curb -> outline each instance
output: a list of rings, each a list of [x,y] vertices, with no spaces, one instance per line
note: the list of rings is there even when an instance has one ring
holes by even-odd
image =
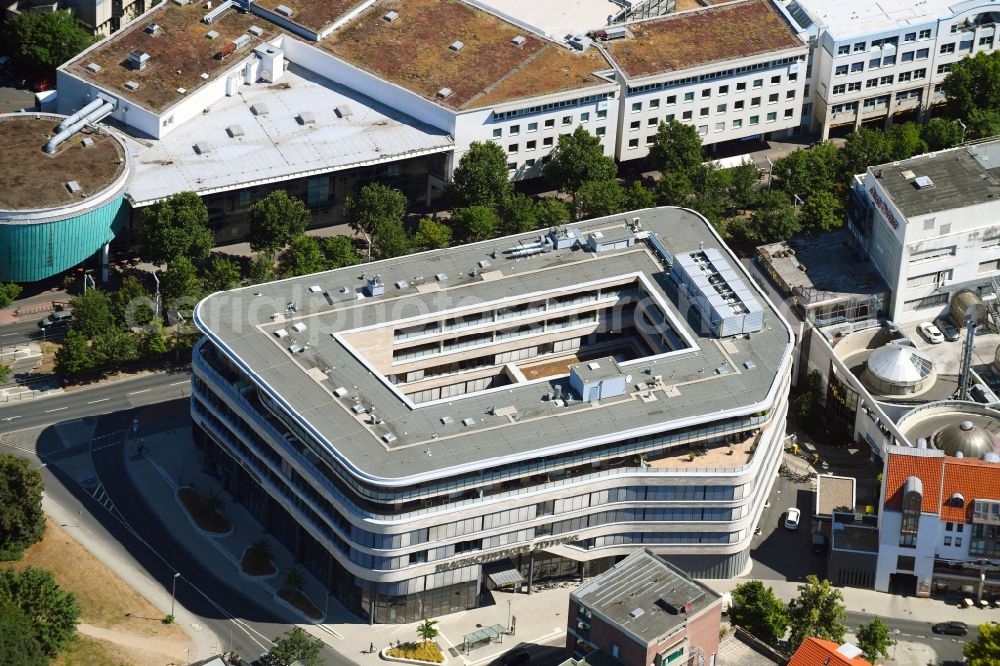
[[[243,559],[252,546],[247,546],[242,552],[239,559],[239,565],[238,570],[241,577],[250,582],[259,582],[275,578],[279,573],[278,567],[274,565],[273,560],[271,563],[274,568],[273,572],[268,574],[256,575],[249,574],[244,571],[242,565]]]
[[[200,527],[191,515],[186,507],[179,497],[179,491],[188,488],[193,489],[193,486],[181,486],[175,488],[173,494],[175,500],[183,511],[185,516],[194,529],[203,536],[214,539],[225,538],[232,535],[235,529],[230,521],[229,528],[226,532],[214,532],[206,530]]]

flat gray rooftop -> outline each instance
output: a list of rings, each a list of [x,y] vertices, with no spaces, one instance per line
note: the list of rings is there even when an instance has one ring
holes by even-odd
[[[721,596],[689,577],[646,549],[639,549],[606,572],[584,584],[571,594],[571,598],[613,624],[646,643],[656,643],[686,623],[688,619],[715,603],[721,603]]]
[[[632,248],[593,253],[579,248],[552,251],[514,260],[502,250],[538,239],[537,232],[213,294],[197,305],[194,319],[201,330],[356,476],[388,485],[402,485],[600,446],[606,443],[755,413],[771,407],[780,377],[790,362],[790,330],[751,279],[746,279],[765,307],[765,329],[750,336],[720,340],[710,336],[693,310],[678,311],[676,290],[663,263],[642,240]],[[644,279],[646,291],[661,304],[688,349],[620,363],[631,376],[624,395],[595,402],[546,400],[557,382],[566,396],[571,394],[567,374],[511,384],[499,388],[414,406],[362,355],[341,340],[359,338],[352,330],[412,318],[553,290],[582,291],[585,283],[631,275]],[[576,223],[583,242],[592,230],[624,227],[627,218],[640,217],[644,232],[657,233],[671,253],[724,245],[704,219],[684,209],[656,208]],[[361,294],[365,283],[379,273],[386,293],[370,297]],[[376,411],[379,423],[354,410],[358,402]],[[660,375],[659,389],[644,385]],[[739,262],[723,249],[737,268]]]
[[[997,200],[1000,193],[1000,140],[917,156],[910,159],[869,168],[889,194],[897,208],[908,218],[958,208],[968,207]],[[931,185],[919,187],[920,179],[929,177]]]

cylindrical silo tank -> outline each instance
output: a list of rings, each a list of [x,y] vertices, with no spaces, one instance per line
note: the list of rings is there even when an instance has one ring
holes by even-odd
[[[949,310],[950,317],[954,324],[960,328],[966,325],[965,314],[968,309],[973,306],[982,306],[982,302],[978,295],[971,291],[963,289],[955,293],[952,298]]]

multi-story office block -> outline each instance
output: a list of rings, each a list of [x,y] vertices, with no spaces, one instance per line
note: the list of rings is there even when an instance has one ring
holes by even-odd
[[[476,606],[493,586],[556,576],[599,573],[638,548],[647,547],[693,575],[725,578],[745,571],[753,532],[780,462],[791,360],[791,331],[703,218],[684,209],[660,208],[582,222],[559,229],[467,245],[215,294],[198,304],[194,319],[206,336],[194,352],[192,411],[197,439],[205,448],[206,467],[351,609],[378,622],[404,622]]]
[[[939,87],[955,62],[966,56],[995,49],[997,10],[996,4],[987,0],[969,0],[957,3],[935,0],[914,3],[902,0],[875,3],[858,0],[831,2],[827,0],[792,0],[789,11],[813,38],[810,85],[813,92],[812,107],[802,114],[811,118],[812,128],[826,139],[832,127],[845,125],[856,129],[861,123],[878,120],[888,124],[896,117],[922,120],[930,107],[945,101]]]

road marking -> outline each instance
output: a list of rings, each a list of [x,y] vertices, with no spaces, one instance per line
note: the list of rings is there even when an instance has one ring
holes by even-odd
[[[48,413],[60,411],[68,409],[68,406],[63,406],[65,407],[61,407],[48,410],[45,410],[45,413]]]
[[[174,386],[184,384],[189,384],[190,382],[190,380],[184,380],[186,381],[176,382],[168,385],[170,386]]]
[[[110,397],[107,398],[99,399],[98,400],[90,401],[86,404],[94,404],[110,400]]]
[[[133,395],[148,392],[152,390],[151,388],[147,388],[145,389],[139,390],[128,393],[127,395]]]

